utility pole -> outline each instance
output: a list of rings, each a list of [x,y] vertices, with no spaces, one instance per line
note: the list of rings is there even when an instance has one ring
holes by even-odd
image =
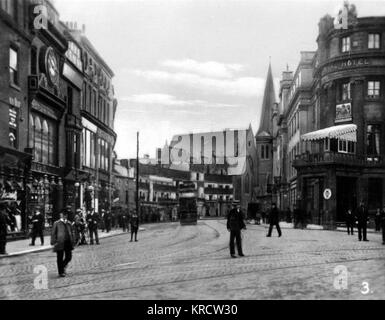
[[[137,132],[137,153],[136,170],[136,209],[138,217],[140,218],[139,203],[139,132]]]

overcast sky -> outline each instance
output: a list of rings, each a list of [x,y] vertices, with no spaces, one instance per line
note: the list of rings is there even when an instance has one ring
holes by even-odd
[[[343,1],[262,1],[258,0],[238,1],[188,1],[74,0],[55,0],[56,5],[63,21],[71,21],[86,25],[86,34],[101,55],[115,72],[114,84],[116,96],[119,102],[115,125],[118,138],[116,148],[119,158],[131,158],[136,156],[136,132],[141,131],[141,155],[146,153],[154,157],[156,148],[161,146],[175,134],[221,130],[227,128],[246,128],[251,124],[255,133],[258,128],[262,96],[270,57],[277,90],[280,76],[288,63],[290,70],[295,70],[301,51],[315,50],[319,18],[328,13],[335,16]],[[385,0],[379,1],[350,1],[357,5],[358,17],[385,15]]]

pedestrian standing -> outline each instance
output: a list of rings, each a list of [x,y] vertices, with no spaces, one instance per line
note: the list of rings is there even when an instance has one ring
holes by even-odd
[[[230,249],[230,254],[232,258],[236,258],[235,251],[235,245],[234,241],[236,241],[237,247],[238,255],[242,257],[244,256],[242,248],[241,230],[244,229],[246,230],[246,226],[244,220],[243,214],[241,210],[239,202],[233,201],[233,209],[229,213],[227,219],[227,229],[230,233],[230,241],[229,245]]]
[[[368,214],[368,210],[364,203],[364,201],[361,201],[359,206],[356,211],[356,218],[358,223],[357,228],[358,226],[358,237],[359,241],[363,240],[364,241],[370,241],[368,240],[367,239],[367,230]]]
[[[30,246],[35,246],[35,241],[37,237],[40,237],[40,241],[42,246],[44,245],[44,218],[39,209],[37,209],[32,217],[32,240]]]
[[[72,252],[74,248],[74,238],[73,229],[71,224],[68,219],[68,212],[63,211],[60,215],[60,219],[54,223],[52,230],[51,237],[51,243],[54,247],[54,251],[57,255],[57,265],[59,277],[64,277],[67,275],[66,272],[68,265],[72,259]]]
[[[97,213],[96,213],[93,208],[87,215],[86,219],[87,221],[89,231],[90,239],[90,244],[93,245],[94,243],[94,237],[95,235],[95,240],[97,245],[99,245],[98,229],[99,217]]]
[[[103,213],[104,211],[104,221],[106,232],[109,233],[111,229],[111,222],[112,218],[110,213],[111,212],[102,210]]]
[[[346,223],[348,235],[354,235],[354,223],[355,221],[353,213],[351,209],[348,209],[346,215]]]
[[[5,202],[0,202],[0,255],[5,255],[7,254],[6,250],[7,234],[7,230],[9,222],[9,218],[7,212],[6,213],[7,205]]]
[[[381,212],[380,208],[377,208],[375,216],[375,231],[378,231],[378,233],[381,229]]]
[[[139,220],[138,216],[136,212],[134,212],[131,217],[130,221],[131,233],[131,238],[130,242],[134,241],[133,240],[134,234],[135,236],[135,242],[138,242],[137,237],[137,235],[139,227]]]
[[[385,245],[385,205],[384,205],[382,210],[381,213],[381,220],[382,236],[382,244]]]
[[[267,237],[271,237],[272,233],[273,227],[276,226],[278,233],[279,237],[283,236],[279,225],[279,211],[275,203],[273,203],[269,215],[270,223],[269,230],[267,236]]]
[[[126,212],[125,211],[122,215],[122,224],[123,232],[129,231],[128,221],[128,217]]]

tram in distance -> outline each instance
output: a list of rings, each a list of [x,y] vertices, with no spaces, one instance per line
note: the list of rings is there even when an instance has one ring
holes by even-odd
[[[179,184],[179,205],[180,221],[181,225],[196,225],[198,220],[197,201],[197,191],[193,182],[189,181],[185,181]]]

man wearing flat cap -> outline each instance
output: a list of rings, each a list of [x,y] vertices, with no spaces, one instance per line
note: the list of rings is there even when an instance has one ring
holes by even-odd
[[[233,209],[229,213],[227,219],[227,228],[230,233],[230,254],[232,258],[236,258],[235,251],[235,247],[234,240],[236,241],[238,254],[241,258],[244,256],[242,248],[241,230],[244,229],[246,230],[246,226],[244,222],[243,214],[241,210],[239,201],[233,201]]]

